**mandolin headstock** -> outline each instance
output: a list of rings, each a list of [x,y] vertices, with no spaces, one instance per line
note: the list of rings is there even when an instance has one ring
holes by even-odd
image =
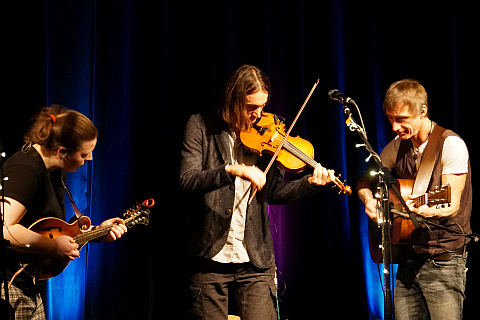
[[[149,199],[139,204],[138,204],[125,212],[124,215],[124,221],[125,225],[130,228],[131,226],[143,224],[144,225],[148,225],[150,220],[149,218],[150,214],[150,210],[148,208],[152,207],[155,203],[154,199]]]

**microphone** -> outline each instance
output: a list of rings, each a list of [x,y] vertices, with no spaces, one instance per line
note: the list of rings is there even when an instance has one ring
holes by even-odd
[[[343,94],[337,89],[333,89],[328,92],[329,99],[330,97],[332,100],[336,100],[342,103],[342,104],[346,104],[355,103],[354,100],[347,96]]]

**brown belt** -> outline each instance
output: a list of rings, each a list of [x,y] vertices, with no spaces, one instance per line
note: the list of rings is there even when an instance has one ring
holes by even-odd
[[[448,261],[452,259],[454,256],[459,255],[464,256],[464,250],[462,249],[455,252],[449,252],[441,254],[440,254],[430,257],[430,260],[444,261]]]

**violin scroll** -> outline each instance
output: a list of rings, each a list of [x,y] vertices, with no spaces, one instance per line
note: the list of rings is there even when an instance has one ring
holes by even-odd
[[[343,183],[340,179],[341,175],[340,173],[336,178],[335,176],[335,181],[333,181],[334,185],[332,188],[333,188],[337,187],[339,190],[339,194],[342,193],[348,196],[352,194],[352,188],[345,183],[348,181],[344,180]]]

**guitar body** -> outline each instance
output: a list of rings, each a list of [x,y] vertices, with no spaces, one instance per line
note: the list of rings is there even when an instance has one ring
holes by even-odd
[[[91,225],[91,221],[87,216],[82,216],[81,220],[82,222],[81,226],[78,220],[70,224],[58,218],[45,218],[38,220],[29,227],[29,229],[41,235],[50,239],[54,239],[61,236],[69,236],[74,238],[84,231],[89,229]],[[33,255],[34,261],[25,268],[25,271],[34,278],[34,282],[40,280],[46,280],[54,277],[61,273],[68,266],[69,262],[61,261],[49,255],[41,254]]]
[[[395,214],[393,215],[392,228],[391,243],[394,245],[401,243],[411,243],[411,235],[415,227],[410,219],[405,219]],[[403,199],[407,200],[409,195],[411,195],[413,190],[414,184],[414,180],[408,179],[397,179],[397,186]],[[394,192],[391,189],[389,192],[389,198],[392,208],[393,208],[403,212],[403,208],[399,200]]]
[[[392,258],[393,263],[398,263],[405,260],[409,250],[408,247],[412,240],[412,233],[415,227],[410,219],[406,219],[399,215],[393,214],[391,217],[391,228],[390,230]],[[423,195],[418,196],[412,199],[416,207],[426,204],[429,206],[438,205],[443,205],[451,202],[451,186],[448,184],[441,187],[437,187],[433,190]],[[374,262],[379,263],[383,261],[382,248],[381,249],[382,239],[381,227],[380,229],[377,223],[369,220],[369,241],[371,257]],[[397,187],[403,199],[407,200],[412,193],[414,185],[414,180],[406,179],[397,179]],[[400,211],[405,211],[396,195],[392,190],[389,190],[389,200],[391,208]]]
[[[404,256],[402,248],[399,244],[407,244],[411,239],[411,233],[415,228],[411,220],[403,218],[397,215],[391,215],[391,230],[390,235],[392,258],[392,262],[397,263],[402,260],[402,256]],[[382,245],[382,232],[377,223],[369,219],[369,240],[370,252],[372,259],[375,263],[379,263],[383,262],[383,257],[381,245]],[[407,200],[409,195],[411,195],[413,188],[414,180],[406,179],[397,179],[397,187],[404,200]],[[389,199],[391,207],[401,210],[402,207],[400,201],[393,190],[389,190]]]

